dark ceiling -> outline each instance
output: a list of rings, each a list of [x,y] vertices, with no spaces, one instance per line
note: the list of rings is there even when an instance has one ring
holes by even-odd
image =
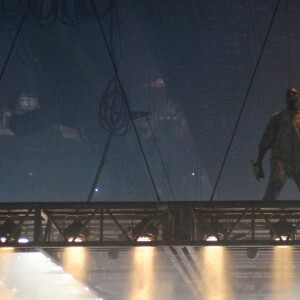
[[[91,201],[208,201],[216,189],[213,200],[261,200],[266,182],[257,183],[251,171],[251,160],[255,159],[259,141],[267,121],[273,113],[283,108],[285,90],[292,85],[299,89],[300,70],[299,65],[300,2],[295,0],[213,0],[207,1],[201,0],[102,0],[30,0],[0,0],[0,135],[0,201],[86,201],[92,193]],[[271,250],[262,248],[257,261],[245,258],[245,250],[230,248],[229,252],[232,259],[234,299],[256,300],[273,299],[277,291],[272,282],[270,265],[274,254]],[[122,289],[128,288],[125,281],[130,273],[132,252],[127,248],[120,250],[118,260],[107,259],[107,248],[100,252],[90,253],[89,277],[86,281],[106,299],[125,299]],[[169,299],[193,299],[192,292],[174,264],[175,255],[158,247],[154,271],[161,283],[157,292]],[[281,199],[298,199],[299,193],[294,185],[286,184]],[[296,280],[292,283],[296,290],[297,279],[295,269],[286,272]],[[299,260],[297,248],[294,252],[296,268]],[[204,249],[190,248],[196,255]],[[201,272],[203,266],[200,259],[197,267]],[[287,292],[287,299],[297,299]],[[59,258],[59,252],[50,254]],[[268,171],[266,158],[265,163],[267,177]],[[280,267],[274,271],[280,273]]]
[[[1,109],[3,114],[2,151],[3,162],[0,170],[2,197],[17,200],[77,200],[85,199],[92,184],[99,161],[102,157],[105,163],[98,180],[102,192],[95,196],[95,200],[108,201],[157,201],[157,195],[164,200],[209,200],[215,188],[214,200],[259,200],[262,196],[264,184],[257,184],[251,173],[251,159],[255,159],[258,143],[268,118],[284,106],[284,93],[287,87],[297,85],[300,74],[298,69],[299,3],[291,0],[273,1],[189,1],[96,1],[96,13],[93,1],[57,1],[31,0],[28,8],[26,2],[1,0],[0,21]],[[37,99],[39,107],[18,110],[20,99]],[[103,150],[109,134],[105,122],[112,123],[112,139],[107,151]],[[150,112],[149,119],[136,117],[136,111]],[[285,199],[296,198],[294,189],[283,194]],[[131,117],[127,112],[130,105]]]

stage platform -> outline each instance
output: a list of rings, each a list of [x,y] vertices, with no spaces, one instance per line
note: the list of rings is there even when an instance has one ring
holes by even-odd
[[[220,202],[186,202],[90,203],[72,202],[32,203],[0,203],[0,250],[4,256],[7,248],[17,253],[43,252],[58,265],[82,282],[101,299],[124,300],[124,294],[131,291],[135,285],[128,280],[134,275],[138,277],[134,281],[136,285],[141,285],[137,279],[149,269],[149,274],[155,274],[155,280],[151,277],[145,277],[145,286],[150,279],[156,282],[153,289],[161,299],[198,299],[210,299],[215,292],[209,281],[230,290],[232,299],[254,300],[264,295],[264,299],[273,299],[278,292],[274,280],[274,274],[280,272],[287,278],[294,278],[288,281],[279,279],[285,284],[296,290],[300,265],[300,244],[297,238],[297,230],[299,226],[300,208],[300,201],[280,201],[269,203],[258,201],[224,201]],[[275,241],[274,237],[283,235],[282,228],[292,233],[289,240],[279,239]],[[3,236],[8,224],[15,224],[4,242]],[[290,299],[291,292],[283,290],[279,294],[286,299]],[[139,241],[139,237],[152,236],[152,241]],[[77,229],[77,234],[70,239],[70,228]],[[206,237],[216,235],[216,240],[209,241]],[[73,264],[75,269],[68,269],[68,263]],[[76,265],[82,260],[82,270]],[[135,261],[143,258],[144,265]],[[281,229],[277,224],[285,224]],[[81,274],[86,274],[86,278],[81,278]],[[76,241],[80,236],[81,242]]]

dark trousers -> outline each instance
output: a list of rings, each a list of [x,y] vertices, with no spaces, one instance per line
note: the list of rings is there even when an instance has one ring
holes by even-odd
[[[263,201],[272,201],[277,200],[277,199],[284,184],[288,176],[287,169],[285,165],[282,161],[278,160],[271,163],[270,177],[268,183],[267,187]],[[299,189],[300,191],[300,172],[296,173],[298,174],[294,174],[292,178],[293,178]]]

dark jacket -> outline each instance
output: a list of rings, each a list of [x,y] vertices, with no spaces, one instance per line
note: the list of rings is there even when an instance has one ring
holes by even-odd
[[[271,165],[275,163],[279,160],[283,162],[289,177],[292,176],[294,172],[300,171],[300,140],[296,131],[293,125],[293,119],[297,112],[290,110],[286,109],[282,111],[273,115],[269,121],[265,130],[263,136],[259,145],[260,152],[265,153],[268,149],[272,149],[271,160]]]

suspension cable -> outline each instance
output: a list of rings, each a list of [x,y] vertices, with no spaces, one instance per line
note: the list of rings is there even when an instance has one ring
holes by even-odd
[[[157,153],[158,152],[162,167],[163,167],[168,183],[169,186],[171,191],[172,195],[174,201],[177,201],[175,195],[173,187],[171,183],[170,176],[169,178],[168,172],[163,159],[158,143],[158,142],[154,134],[152,126],[149,118],[147,118],[147,122],[151,132],[151,134],[157,149]]]
[[[19,25],[15,36],[10,49],[7,57],[3,66],[0,76],[0,82],[2,79],[7,66],[9,60],[12,53],[12,51],[14,47],[19,34],[21,28],[24,22],[28,9],[30,5],[30,1],[32,0],[28,0],[28,2],[21,20]]]
[[[151,7],[152,2],[148,0],[149,14],[149,42],[148,65],[149,63],[148,70],[148,101],[149,105],[151,102],[151,83],[152,63],[152,55],[151,57],[152,51],[152,36],[151,32],[152,26],[152,5]],[[149,116],[147,116],[147,122],[153,139],[163,168],[172,196],[174,201],[177,201],[175,195],[173,187],[165,164],[159,146],[158,142],[153,130]]]
[[[267,42],[274,20],[281,0],[278,0],[274,10],[270,24],[265,38],[262,47],[256,64],[249,84],[245,97],[238,116],[233,132],[231,136],[230,141],[228,146],[217,178],[211,197],[209,201],[213,201],[214,196],[222,173],[230,150],[231,148],[232,143],[236,133],[244,108],[247,101],[255,76],[260,62]]]
[[[93,5],[96,15],[99,26],[110,58],[116,77],[117,80],[119,84],[120,90],[123,96],[132,124],[138,143],[140,147],[145,164],[151,181],[153,187],[155,192],[156,196],[158,202],[161,202],[161,200],[157,189],[154,180],[149,164],[147,159],[140,139],[138,133],[136,126],[134,122],[133,116],[131,112],[128,100],[125,91],[121,82],[117,66],[112,55],[102,24],[100,16],[96,7],[95,0],[93,0]]]
[[[291,84],[291,72],[290,67],[291,63],[290,50],[290,21],[289,23],[290,17],[290,5],[289,0],[286,0],[286,19],[287,29],[286,27],[287,32],[286,37],[287,35],[287,60],[288,78],[288,85],[290,88]]]

